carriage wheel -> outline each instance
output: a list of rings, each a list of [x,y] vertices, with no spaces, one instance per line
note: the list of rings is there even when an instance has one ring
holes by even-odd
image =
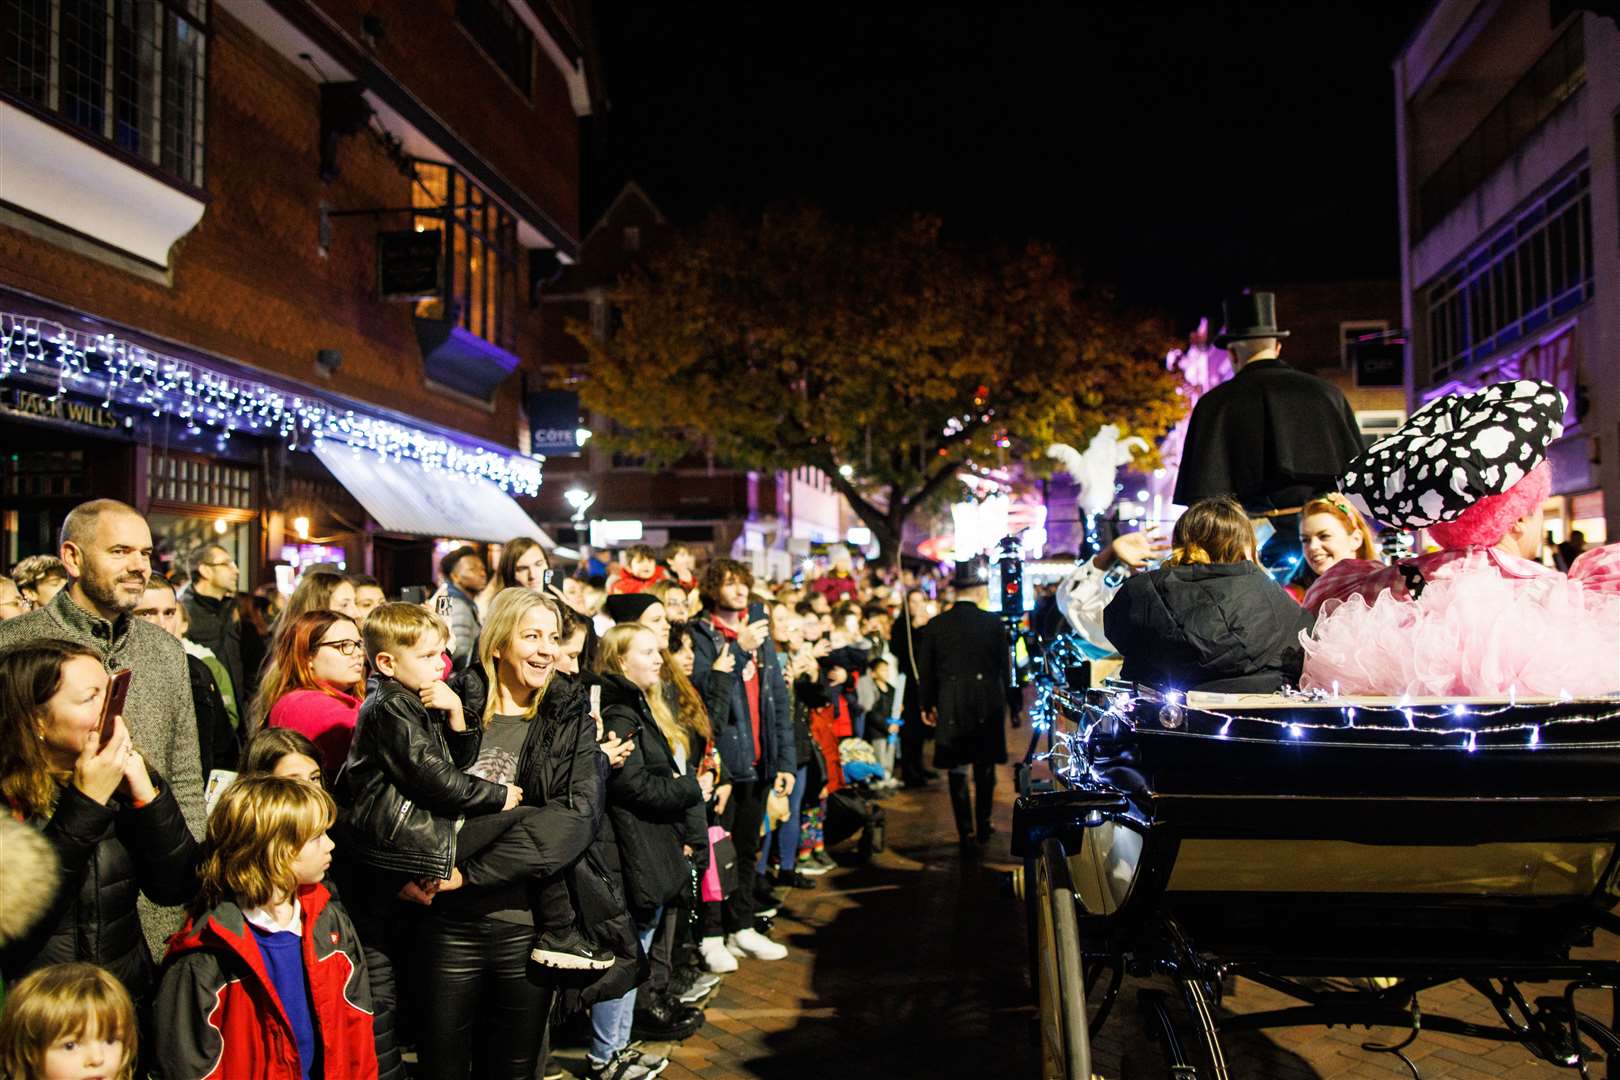
[[[1035,978],[1043,1071],[1046,1080],[1091,1080],[1091,1059],[1082,972],[1082,956],[1077,925],[1076,901],[1062,849],[1057,840],[1047,839],[1034,863],[1034,880],[1025,883],[1031,895],[1035,954]]]

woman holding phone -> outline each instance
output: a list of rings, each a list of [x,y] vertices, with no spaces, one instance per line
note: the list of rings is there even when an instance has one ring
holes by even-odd
[[[155,987],[154,966],[136,911],[137,893],[161,905],[181,904],[195,896],[198,849],[167,782],[149,768],[133,745],[122,717],[108,709],[109,676],[96,652],[65,641],[44,639],[0,650],[0,793],[11,813],[42,832],[54,848],[60,868],[47,913],[29,934],[0,949],[0,973],[9,984],[28,972],[56,963],[83,961],[106,967],[129,990],[146,1035],[150,1035],[150,1000]]]

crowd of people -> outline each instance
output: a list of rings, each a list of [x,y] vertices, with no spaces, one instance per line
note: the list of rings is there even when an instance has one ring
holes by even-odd
[[[858,806],[938,778],[922,761],[933,713],[918,690],[936,598],[857,567],[839,547],[825,573],[801,584],[765,585],[742,562],[716,557],[700,569],[689,547],[629,548],[592,580],[523,537],[490,552],[464,546],[441,560],[442,585],[425,603],[391,602],[373,578],[313,566],[286,597],[243,593],[231,553],[211,543],[188,555],[184,582],[153,572],[151,530],[133,507],[98,499],[66,515],[58,557],[30,559],[0,584],[0,671],[0,776],[7,857],[42,838],[27,879],[39,910],[5,900],[0,957],[6,992],[0,1058],[14,1076],[525,1077],[544,1075],[552,1030],[587,1017],[590,1076],[642,1080],[666,1066],[643,1042],[681,1039],[703,1026],[702,1004],[726,973],[788,956],[772,929],[787,889],[808,889],[834,866],[827,847],[853,832],[839,795],[859,790]],[[106,717],[115,671],[132,672],[119,711]]]

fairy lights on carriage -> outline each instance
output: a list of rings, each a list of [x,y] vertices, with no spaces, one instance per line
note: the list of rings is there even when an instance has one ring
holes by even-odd
[[[14,375],[47,374],[57,382],[53,402],[73,390],[98,393],[104,408],[119,402],[159,418],[166,414],[183,423],[189,436],[213,435],[216,448],[222,450],[235,433],[245,432],[282,441],[291,450],[329,440],[386,460],[417,462],[427,469],[487,480],[509,492],[534,496],[541,486],[541,462],[529,457],[464,446],[424,430],[297,395],[242,377],[219,373],[181,359],[151,351],[107,333],[92,334],[72,330],[41,319],[0,312],[0,382]]]
[[[1187,704],[1183,693],[1117,690],[1108,695],[1107,705],[1088,703],[1080,706],[1076,730],[1052,732],[1053,752],[1043,756],[1059,772],[1070,779],[1084,775],[1088,761],[1088,746],[1094,727],[1106,720],[1140,714],[1167,734],[1230,740],[1243,737],[1243,724],[1273,731],[1291,742],[1307,745],[1331,745],[1331,733],[1384,734],[1425,737],[1444,744],[1433,748],[1473,753],[1494,750],[1538,750],[1547,745],[1542,730],[1588,727],[1620,719],[1620,707],[1588,714],[1519,721],[1488,722],[1520,707],[1515,691],[1507,705],[1473,706],[1460,702],[1425,708],[1404,696],[1391,706],[1367,703],[1339,705],[1336,719],[1311,720],[1295,715],[1279,717],[1230,712]],[[1321,692],[1284,691],[1284,700],[1313,703],[1319,712],[1333,713],[1320,707],[1333,699]],[[1056,692],[1046,692],[1041,706],[1049,711],[1044,722],[1049,724],[1063,705]],[[1557,694],[1557,703],[1567,705],[1577,700],[1565,689]],[[1394,723],[1377,721],[1380,714],[1396,719]]]

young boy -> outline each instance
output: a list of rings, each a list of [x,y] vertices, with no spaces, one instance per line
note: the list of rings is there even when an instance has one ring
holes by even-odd
[[[660,581],[669,578],[669,573],[658,563],[657,554],[651,547],[644,545],[635,545],[626,550],[622,560],[619,574],[610,580],[607,591],[610,595],[639,593],[647,590]]]
[[[361,634],[376,674],[370,678],[341,782],[351,794],[356,856],[367,866],[440,883],[437,891],[452,891],[464,885],[462,866],[476,854],[487,873],[468,876],[481,886],[500,884],[527,878],[545,843],[533,834],[539,809],[521,807],[524,792],[517,784],[492,783],[464,771],[476,764],[482,731],[468,728],[461,701],[443,680],[449,629],[440,617],[423,606],[385,602],[368,615]],[[537,938],[532,957],[541,966],[581,970],[610,968],[613,956],[580,936],[565,884],[552,872],[540,892],[535,918]]]
[[[899,786],[894,777],[895,759],[895,745],[900,725],[892,715],[895,694],[890,663],[887,658],[880,658],[873,663],[869,673],[869,680],[875,692],[872,702],[867,708],[863,735],[870,745],[879,764],[883,766],[886,776],[879,786],[886,787]]]

